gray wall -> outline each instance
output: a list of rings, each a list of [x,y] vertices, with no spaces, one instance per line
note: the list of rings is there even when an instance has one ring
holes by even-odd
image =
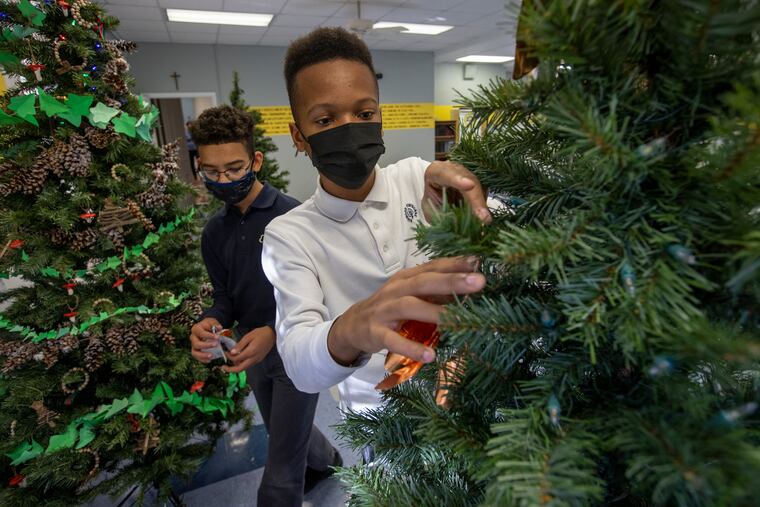
[[[282,69],[285,47],[140,43],[138,52],[129,56],[132,73],[136,80],[136,92],[141,93],[176,93],[174,81],[169,75],[176,71],[179,75],[180,92],[216,92],[218,103],[226,103],[232,86],[232,72],[237,69],[247,103],[251,105],[270,106],[288,104]],[[426,52],[373,51],[376,70],[384,75],[380,83],[381,103],[434,103],[434,54]],[[408,156],[418,156],[431,161],[434,156],[434,140],[433,129],[385,130],[386,153],[380,161],[380,165],[387,165]],[[290,185],[288,193],[303,201],[311,195],[316,185],[316,172],[304,154],[296,158],[290,137],[282,135],[272,137],[279,150],[274,156],[281,167],[290,171]]]
[[[503,64],[475,64],[475,78],[471,80],[463,80],[463,63],[437,63],[435,66],[435,90],[434,95],[436,104],[441,105],[450,105],[454,104],[458,96],[457,91],[462,92],[466,97],[470,89],[477,89],[479,85],[487,85],[489,80],[499,77],[507,77],[507,70],[511,74],[511,63],[508,70]]]

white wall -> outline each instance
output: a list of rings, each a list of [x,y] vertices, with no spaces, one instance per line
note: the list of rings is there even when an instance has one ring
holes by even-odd
[[[271,106],[288,104],[282,69],[285,47],[140,43],[137,53],[129,56],[131,71],[136,80],[136,92],[141,93],[175,93],[175,81],[169,76],[176,71],[179,75],[180,92],[215,92],[219,103],[226,103],[232,86],[232,72],[237,69],[246,102],[251,105]],[[433,53],[427,52],[372,51],[376,70],[384,75],[380,82],[381,103],[434,103],[434,66]],[[434,154],[434,138],[433,129],[385,130],[386,154],[379,160],[382,166],[413,155],[432,161]],[[302,201],[312,194],[316,184],[316,171],[304,155],[295,158],[290,136],[279,135],[272,138],[279,150],[274,156],[281,167],[289,171],[291,181],[288,193]]]
[[[475,75],[473,80],[463,80],[463,63],[437,63],[435,66],[435,88],[434,92],[435,102],[438,105],[454,105],[458,96],[457,90],[467,96],[469,90],[477,89],[479,85],[487,85],[490,80],[499,77],[504,77],[511,76],[512,68],[510,63],[509,68],[501,64],[470,64],[475,66]]]

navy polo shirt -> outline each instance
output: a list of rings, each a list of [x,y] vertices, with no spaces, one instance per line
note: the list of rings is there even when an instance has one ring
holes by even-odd
[[[235,205],[227,205],[213,215],[203,229],[201,247],[204,262],[214,289],[213,306],[204,312],[203,317],[215,317],[226,329],[236,323],[239,337],[258,327],[269,326],[275,329],[276,308],[272,286],[262,270],[261,257],[265,229],[271,220],[286,213],[300,204],[297,200],[285,195],[265,182],[261,191],[245,213],[241,213]]]

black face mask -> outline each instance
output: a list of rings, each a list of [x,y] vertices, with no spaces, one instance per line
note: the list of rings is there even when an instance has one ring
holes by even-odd
[[[350,123],[311,135],[306,139],[311,148],[311,162],[328,179],[344,188],[353,189],[359,188],[366,182],[380,157],[385,151],[381,133],[381,123],[358,122]]]
[[[246,198],[252,187],[255,181],[254,172],[250,169],[247,174],[238,180],[225,183],[215,182],[204,177],[204,183],[206,188],[217,198],[230,205],[234,205]]]

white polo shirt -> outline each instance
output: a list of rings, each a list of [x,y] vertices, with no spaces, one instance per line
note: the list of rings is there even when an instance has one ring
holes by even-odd
[[[277,346],[287,373],[297,388],[305,392],[316,393],[338,384],[342,408],[358,411],[380,405],[380,395],[373,387],[384,378],[384,363],[386,352],[373,354],[367,363],[359,367],[344,367],[335,362],[328,351],[327,336],[334,320],[353,304],[372,295],[398,271],[427,261],[426,256],[418,251],[414,238],[414,229],[418,222],[424,221],[421,203],[424,191],[424,173],[430,163],[415,157],[405,159],[382,169],[376,168],[375,182],[364,202],[347,201],[330,195],[319,185],[314,195],[301,205],[271,221],[265,231],[262,259],[263,270],[273,286],[277,307]]]

